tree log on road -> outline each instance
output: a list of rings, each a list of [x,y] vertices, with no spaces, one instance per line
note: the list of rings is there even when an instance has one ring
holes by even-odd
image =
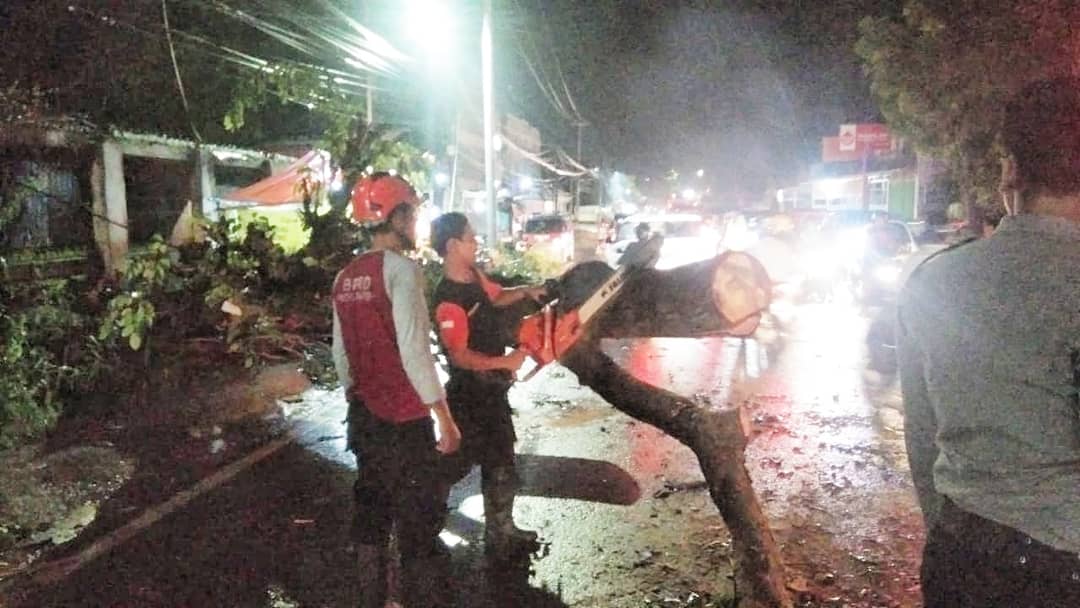
[[[758,608],[791,607],[781,557],[745,466],[746,433],[739,408],[694,400],[636,379],[601,350],[600,339],[607,337],[682,337],[731,333],[744,335],[756,326],[756,318],[744,319],[742,314],[750,305],[760,310],[761,294],[748,294],[747,269],[758,286],[764,273],[759,267],[746,269],[744,258],[718,258],[666,271],[640,270],[631,277],[617,297],[592,324],[583,339],[561,360],[579,379],[617,409],[640,421],[656,426],[690,448],[698,458],[712,498],[731,533],[737,565],[736,582],[743,606]],[[562,308],[575,308],[612,270],[602,263],[586,263],[572,269],[561,279]],[[721,311],[741,315],[732,323]]]

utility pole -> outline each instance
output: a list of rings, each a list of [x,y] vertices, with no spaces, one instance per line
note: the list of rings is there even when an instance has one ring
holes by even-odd
[[[461,117],[460,107],[455,113],[453,156],[449,187],[449,200],[445,211],[452,211],[456,210],[456,192],[457,186],[458,164],[460,153],[460,142],[459,138]]]
[[[498,207],[495,197],[494,174],[494,128],[493,83],[492,0],[482,0],[481,53],[483,109],[484,159],[485,187],[489,226],[487,247],[496,248],[498,240],[498,231],[497,227]]]
[[[370,127],[374,123],[373,109],[374,111],[373,94],[373,76],[369,73],[367,77],[366,100],[366,125]]]
[[[366,111],[365,118],[366,124],[369,128],[374,122],[374,94],[373,90],[374,80],[372,71],[368,70],[366,77],[366,89],[365,93],[366,101]],[[371,0],[362,0],[361,5],[361,12],[363,21],[362,25],[366,27],[371,27],[369,5]]]

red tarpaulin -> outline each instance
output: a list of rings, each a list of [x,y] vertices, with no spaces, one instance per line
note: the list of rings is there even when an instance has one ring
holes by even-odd
[[[245,203],[251,203],[262,206],[271,206],[298,203],[302,202],[302,194],[299,184],[306,177],[326,184],[335,178],[331,170],[329,154],[323,151],[312,150],[290,165],[283,171],[245,187],[228,193],[223,196],[223,200]]]

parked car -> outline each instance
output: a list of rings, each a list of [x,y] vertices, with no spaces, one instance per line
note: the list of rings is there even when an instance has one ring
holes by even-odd
[[[640,224],[648,224],[651,236],[660,235],[664,239],[656,269],[667,269],[692,263],[713,257],[719,253],[719,232],[699,214],[681,213],[660,213],[656,214],[639,214],[626,217],[617,223],[613,235],[604,247],[603,260],[613,267],[617,266],[619,260],[629,244],[637,240],[636,229]]]
[[[532,216],[526,220],[515,246],[518,251],[523,252],[531,250],[543,251],[552,255],[563,261],[573,261],[575,250],[574,227],[570,220],[562,215],[549,214]]]

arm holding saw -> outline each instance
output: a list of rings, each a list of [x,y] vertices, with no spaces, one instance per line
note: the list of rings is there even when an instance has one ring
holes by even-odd
[[[450,304],[438,306],[436,313],[440,331],[440,337],[446,347],[447,354],[452,364],[457,367],[474,371],[504,370],[514,374],[520,368],[526,357],[526,353],[517,348],[507,354],[499,356],[486,355],[468,348],[469,329],[469,318],[473,311],[466,312],[460,307]],[[525,286],[513,288],[503,288],[477,270],[476,276],[494,306],[498,308],[504,308],[528,299],[537,301],[548,293],[545,286]]]

